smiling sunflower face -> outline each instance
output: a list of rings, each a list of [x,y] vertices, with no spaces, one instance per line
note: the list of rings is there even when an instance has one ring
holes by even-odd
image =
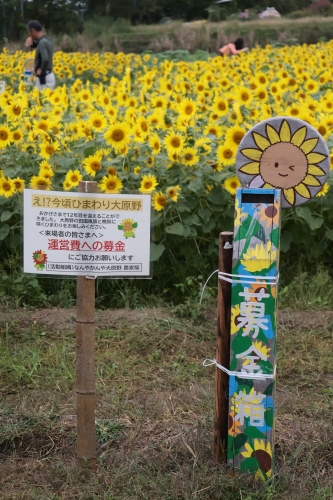
[[[312,127],[298,119],[288,118],[273,118],[260,123],[247,133],[240,145],[237,155],[236,164],[238,175],[243,185],[255,188],[280,188],[283,193],[282,207],[288,207],[299,205],[314,197],[324,184],[329,171],[329,155],[327,147],[319,133]]]

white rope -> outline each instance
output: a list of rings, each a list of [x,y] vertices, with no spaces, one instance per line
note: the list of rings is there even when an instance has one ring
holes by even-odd
[[[277,286],[279,279],[279,274],[275,276],[257,276],[251,277],[253,276],[246,275],[232,274],[217,270],[214,270],[210,275],[206,281],[203,287],[200,298],[200,304],[202,303],[203,295],[208,282],[213,275],[218,272],[218,278],[233,284],[255,285],[266,284],[266,283],[272,286]],[[253,281],[253,278],[254,278],[258,281]],[[261,280],[264,283],[260,283]]]
[[[202,290],[200,298],[200,302],[199,302],[201,305],[202,301],[203,295],[207,284],[211,277],[217,272],[218,272],[218,270],[214,270],[216,271],[213,271],[206,281]]]
[[[216,362],[216,360],[206,359],[205,359],[203,363],[203,366],[207,367],[208,366],[214,365],[226,373],[230,376],[233,376],[246,379],[274,379],[276,372],[275,368],[273,374],[252,373],[233,371],[231,371]]]
[[[279,274],[275,276],[253,276],[236,274],[232,274],[220,271],[219,270],[218,275],[219,279],[232,283],[236,284],[240,283],[249,284],[261,284],[257,282],[259,281],[267,282],[267,284],[274,286],[278,284],[279,278]],[[257,281],[253,281],[254,277]]]

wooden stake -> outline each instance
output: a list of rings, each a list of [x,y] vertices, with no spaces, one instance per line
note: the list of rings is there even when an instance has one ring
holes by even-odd
[[[228,392],[229,376],[218,368],[216,368],[215,401],[215,420],[214,443],[214,453],[215,459],[219,461],[226,459],[226,455],[228,432]],[[219,280],[218,287],[218,320],[216,354],[216,362],[229,369],[230,357],[230,332],[231,310],[231,284],[223,280]],[[221,232],[219,240],[219,270],[228,273],[232,274],[232,256],[233,232]]]
[[[76,399],[77,421],[77,466],[96,471],[96,442],[95,419],[95,391],[94,368],[94,346],[95,316],[95,280],[82,276],[77,276],[77,306],[76,329]],[[97,182],[88,181],[90,182],[80,181],[79,186],[79,192],[97,193]]]

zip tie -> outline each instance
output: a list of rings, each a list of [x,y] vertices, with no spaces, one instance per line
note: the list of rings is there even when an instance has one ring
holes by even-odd
[[[85,276],[86,279],[95,280],[96,280],[97,276]]]
[[[85,192],[88,192],[88,186],[87,188],[88,181],[85,181]]]
[[[209,359],[205,359],[203,363],[204,368],[205,367],[214,365],[230,376],[233,376],[245,379],[257,379],[261,380],[266,379],[274,379],[274,378],[276,374],[276,369],[274,369],[274,373],[273,374],[251,373],[232,371],[229,370],[221,365],[217,363],[215,359],[213,360]]]
[[[274,286],[278,284],[279,280],[279,274],[275,276],[257,276],[253,277],[248,275],[232,274],[220,271],[219,270],[218,275],[219,279],[226,281],[233,284],[237,284],[242,283],[250,285],[253,284],[258,284],[258,282],[253,280],[254,277],[260,281],[267,282],[267,284]]]

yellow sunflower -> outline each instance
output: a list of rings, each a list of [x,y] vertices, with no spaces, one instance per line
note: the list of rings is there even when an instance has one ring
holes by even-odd
[[[120,192],[123,187],[122,181],[116,176],[112,175],[107,175],[109,176],[104,176],[98,186],[101,191],[106,193],[109,194],[116,194]]]
[[[230,178],[229,178],[224,181],[223,186],[230,194],[234,196],[236,193],[237,188],[241,185],[239,180],[238,177],[234,176]]]
[[[156,177],[153,175],[143,175],[141,182],[141,184],[139,190],[141,193],[146,194],[150,193],[155,190],[155,189],[158,184]]]
[[[271,477],[272,473],[272,450],[270,442],[266,442],[265,440],[254,439],[252,448],[249,443],[245,443],[246,451],[241,452],[242,456],[246,458],[256,458],[261,469],[265,474],[267,478]]]
[[[193,148],[186,148],[182,151],[181,158],[181,163],[188,166],[192,166],[199,162],[199,157],[197,154],[197,150]]]
[[[103,131],[106,127],[108,123],[105,117],[102,113],[96,112],[90,115],[88,123],[91,128],[96,131]]]
[[[241,259],[241,262],[246,270],[252,273],[262,271],[269,268],[271,266],[272,262],[276,260],[277,256],[277,251],[272,248],[272,244],[269,240],[266,245],[264,243],[256,244],[255,246],[248,249]]]
[[[281,124],[280,129],[276,130],[272,125],[266,123],[265,136],[253,131],[252,136],[257,148],[246,148],[241,150],[242,154],[251,161],[240,167],[239,172],[253,176],[249,186],[268,188],[280,188],[288,206],[295,206],[297,194],[306,199],[310,199],[312,195],[309,187],[314,188],[317,192],[323,187],[317,177],[326,176],[326,171],[318,165],[326,160],[328,155],[314,151],[319,141],[318,137],[306,139],[307,131],[306,126],[301,126],[292,134],[288,121],[284,119]]]
[[[12,180],[13,184],[14,183],[16,191],[22,193],[24,190],[25,185],[25,181],[22,179],[18,177],[13,179]]]
[[[82,176],[79,170],[77,169],[75,170],[69,170],[66,175],[65,178],[65,182],[68,182],[70,185],[70,187],[77,187],[79,184],[80,180],[82,180]]]
[[[167,197],[161,192],[156,192],[153,197],[152,204],[155,210],[158,211],[162,211],[164,208],[167,202]]]
[[[178,154],[182,151],[184,144],[184,137],[179,134],[172,132],[166,136],[164,140],[165,146],[169,154],[174,154],[174,153]]]
[[[59,147],[59,143],[55,142],[51,143],[47,142],[45,142],[41,144],[40,149],[40,156],[44,157],[46,159],[50,159],[50,157],[60,149]]]
[[[218,146],[217,151],[217,156],[219,164],[225,166],[232,165],[235,163],[236,159],[236,149],[234,145],[229,142]]]
[[[120,150],[126,146],[130,139],[130,131],[129,126],[125,123],[118,122],[110,126],[108,130],[105,134],[104,137],[107,143],[113,146],[115,150]]]
[[[33,176],[30,181],[30,187],[31,189],[42,190],[50,190],[51,188],[51,183],[50,179],[47,179],[43,177],[39,176]]]
[[[191,99],[188,98],[184,98],[180,103],[178,107],[178,112],[180,117],[186,120],[192,118],[195,114],[197,110],[197,106],[195,102]]]
[[[327,182],[321,187],[321,188],[316,195],[318,197],[326,196],[327,193],[329,189],[329,186]]]
[[[10,130],[7,126],[3,125],[0,125],[0,149],[4,149],[6,146],[10,144],[11,140],[11,134]]]
[[[177,186],[171,186],[166,190],[167,195],[172,201],[177,202],[181,189],[179,185],[175,185]]]
[[[14,181],[11,179],[6,179],[5,177],[1,177],[0,180],[0,194],[1,196],[5,196],[7,198],[11,197],[16,191],[16,187]]]
[[[82,163],[83,167],[88,174],[94,177],[98,171],[100,171],[102,167],[101,161],[103,157],[99,154],[94,154],[96,155],[91,155],[86,158]]]

